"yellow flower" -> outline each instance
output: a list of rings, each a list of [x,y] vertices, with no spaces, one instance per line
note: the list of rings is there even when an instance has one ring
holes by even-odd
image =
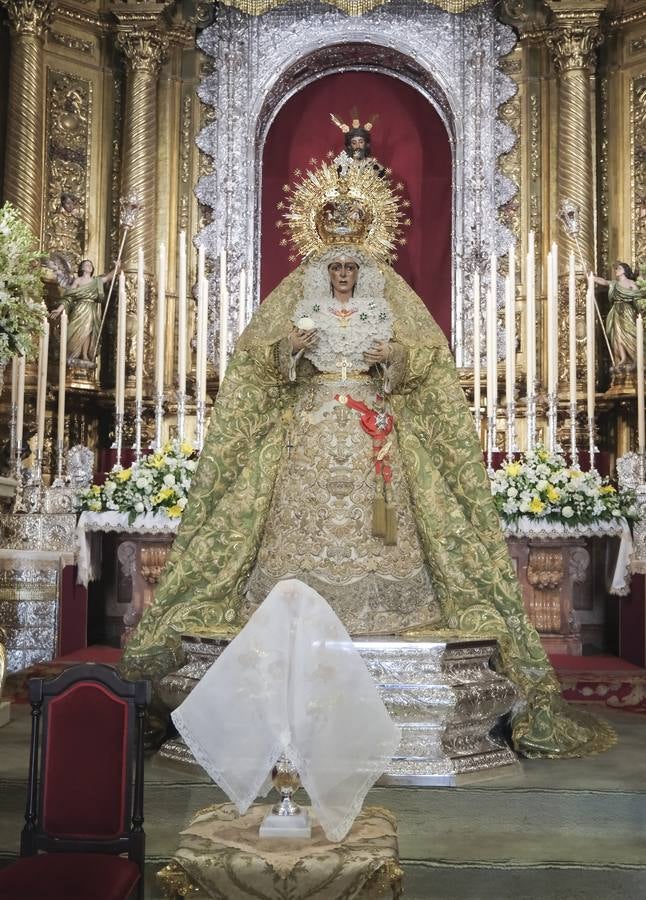
[[[149,464],[155,468],[160,469],[164,465],[165,461],[165,455],[158,453],[154,453],[149,459]]]
[[[566,470],[566,474],[572,479],[582,478],[584,474],[581,470],[577,469],[570,469]]]
[[[541,501],[538,497],[534,497],[531,501],[529,507],[530,512],[537,514],[543,511],[545,503]]]
[[[171,442],[167,442],[163,445],[162,450],[162,454],[166,454],[172,450],[172,446]]]
[[[549,457],[549,453],[546,450],[542,449],[537,451],[537,455],[539,459],[541,462],[545,462]]]
[[[560,496],[560,492],[553,486],[549,485],[546,492],[547,499],[551,502],[558,500]]]
[[[101,487],[98,485],[92,485],[90,489],[90,493],[95,497],[101,494]]]
[[[605,495],[616,493],[616,489],[611,485],[605,485],[600,488],[600,494]]]
[[[182,516],[182,509],[179,505],[175,504],[167,509],[167,514],[173,518]]]
[[[132,468],[126,468],[128,469],[123,469],[116,473],[116,479],[121,482],[127,481],[131,478],[132,474]]]
[[[153,499],[154,503],[158,504],[174,496],[175,493],[173,489],[169,487],[165,487],[160,489]]]
[[[180,450],[182,454],[186,456],[190,456],[193,452],[193,448],[191,444],[186,441],[183,441],[180,446]]]
[[[508,464],[505,468],[505,472],[509,477],[514,477],[520,474],[521,467],[519,463],[513,462]]]

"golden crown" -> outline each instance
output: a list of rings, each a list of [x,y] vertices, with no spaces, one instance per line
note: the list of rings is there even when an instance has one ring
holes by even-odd
[[[282,186],[287,198],[277,205],[283,216],[276,224],[279,229],[287,228],[289,235],[280,241],[283,246],[291,244],[295,252],[289,257],[293,262],[299,255],[304,259],[332,244],[348,243],[360,246],[378,260],[388,262],[396,259],[395,246],[406,242],[401,228],[411,224],[404,211],[411,204],[398,193],[404,189],[402,183],[393,187],[388,176],[390,172],[375,166],[374,160],[354,161],[343,154],[335,160],[320,163],[315,159],[309,160],[313,168],[302,173],[300,169],[293,172],[297,180],[295,184]]]

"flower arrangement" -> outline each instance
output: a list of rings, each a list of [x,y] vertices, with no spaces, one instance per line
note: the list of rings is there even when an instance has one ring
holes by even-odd
[[[108,475],[104,484],[91,486],[81,497],[80,509],[94,512],[114,511],[128,514],[129,525],[140,515],[151,513],[173,519],[181,517],[187,502],[187,497],[193,475],[197,465],[197,451],[187,442],[174,441],[166,444],[161,450],[146,456],[128,468],[114,467]]]
[[[513,523],[522,517],[549,522],[558,522],[572,526],[585,525],[597,522],[618,520],[623,517],[634,518],[634,497],[628,492],[618,493],[615,488],[599,475],[596,471],[584,472],[575,467],[569,468],[563,456],[548,452],[543,446],[522,455],[521,460],[508,462],[493,475],[492,482],[492,492],[499,515],[505,524]]]
[[[32,233],[11,204],[5,203],[0,209],[0,367],[4,366],[16,354],[25,355],[27,359],[33,358],[37,353],[38,338],[42,331],[42,323],[46,310],[42,302],[43,286],[40,273],[41,254],[37,251],[37,243]]]

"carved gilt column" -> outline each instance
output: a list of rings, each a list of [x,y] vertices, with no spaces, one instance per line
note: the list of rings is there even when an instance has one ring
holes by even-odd
[[[124,157],[122,190],[124,194],[134,193],[139,196],[143,204],[135,227],[130,231],[125,250],[125,269],[136,270],[138,249],[143,248],[147,273],[154,271],[157,137],[157,103],[158,75],[168,47],[168,40],[157,17],[153,27],[142,27],[137,23],[131,28],[126,27],[118,33],[117,38],[127,64],[127,75],[124,129]],[[122,24],[126,17],[118,14],[119,19]],[[150,4],[159,8],[164,4]]]
[[[51,23],[57,0],[0,0],[8,11],[12,38],[11,49],[4,191],[6,199],[19,209],[24,219],[40,241],[42,235],[43,178],[44,64],[44,36]]]
[[[595,266],[594,227],[594,174],[592,130],[592,95],[590,77],[596,71],[596,51],[603,39],[599,25],[600,16],[607,4],[606,0],[546,0],[553,14],[546,41],[551,51],[558,78],[558,108],[557,181],[558,185],[557,210],[565,200],[572,200],[579,208],[579,242],[585,265],[590,268]],[[558,236],[560,268],[565,271],[570,251],[574,252],[578,271],[582,269],[575,240],[560,226]]]

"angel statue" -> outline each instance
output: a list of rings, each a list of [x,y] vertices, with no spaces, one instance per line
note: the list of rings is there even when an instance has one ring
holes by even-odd
[[[646,303],[641,290],[636,280],[637,276],[628,263],[619,261],[615,265],[615,277],[612,281],[594,275],[595,283],[608,287],[608,295],[612,305],[606,319],[606,328],[614,358],[616,371],[630,370],[635,368],[636,360],[636,319],[639,312],[643,310]]]
[[[70,363],[90,368],[95,366],[96,345],[101,321],[105,284],[111,281],[119,266],[101,276],[94,276],[94,265],[91,260],[81,260],[75,277],[66,259],[62,254],[52,253],[49,258],[46,265],[53,270],[62,289],[62,302],[50,314],[50,318],[55,321],[65,309],[68,316],[67,356]]]
[[[614,737],[608,725],[571,709],[562,701],[559,683],[524,609],[521,592],[502,534],[473,421],[446,338],[418,296],[389,265],[405,219],[404,202],[390,181],[369,165],[354,164],[341,171],[334,160],[305,173],[288,193],[288,209],[282,221],[304,261],[263,301],[238,341],[217,397],[182,522],[155,596],[125,648],[124,672],[157,678],[181,665],[180,635],[234,636],[280,580],[299,578],[328,600],[352,636],[430,634],[437,628],[460,634],[498,636],[500,669],[519,690],[512,720],[514,748],[528,756],[578,756],[610,747]]]

